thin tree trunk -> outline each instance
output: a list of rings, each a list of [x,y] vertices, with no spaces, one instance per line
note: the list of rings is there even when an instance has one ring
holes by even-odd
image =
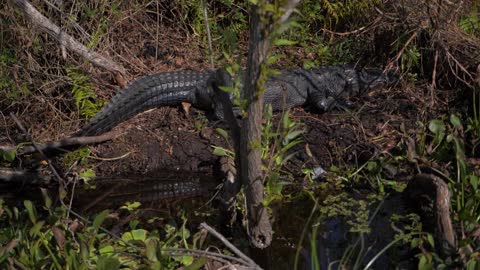
[[[267,246],[271,243],[272,235],[272,230],[267,211],[263,205],[264,195],[264,186],[262,180],[261,162],[262,163],[260,146],[261,140],[261,125],[263,105],[263,95],[260,91],[263,87],[263,82],[260,77],[261,75],[261,68],[265,63],[270,43],[266,35],[268,26],[263,23],[258,13],[260,9],[256,6],[252,6],[251,14],[249,50],[244,85],[244,94],[248,103],[247,116],[243,121],[240,139],[240,165],[239,176],[245,189],[248,218],[248,226],[250,239],[250,243],[259,248],[263,248]]]
[[[275,22],[274,13],[264,10],[269,1],[262,1],[257,5],[253,5],[250,14],[250,32],[249,47],[244,85],[244,97],[247,101],[247,116],[243,119],[240,138],[239,160],[240,161],[238,175],[245,190],[247,209],[250,243],[257,248],[264,248],[270,245],[272,238],[272,229],[268,214],[267,209],[263,204],[264,198],[264,186],[261,166],[262,162],[261,155],[261,130],[263,106],[263,92],[266,79],[266,74],[262,72],[265,67],[272,36],[270,35],[275,24],[280,24],[286,21],[300,0],[289,0],[286,4],[283,9],[284,14]],[[258,14],[262,11],[262,15]]]

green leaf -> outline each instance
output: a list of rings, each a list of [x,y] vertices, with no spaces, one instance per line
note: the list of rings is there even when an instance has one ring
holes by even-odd
[[[46,221],[40,221],[36,223],[35,224],[29,231],[30,236],[35,236],[39,234],[45,222]]]
[[[368,161],[366,167],[369,172],[373,172],[377,170],[378,166],[377,167],[377,162],[373,161],[369,161],[369,163]]]
[[[49,196],[47,190],[45,188],[41,188],[42,197],[43,197],[46,209],[50,209],[52,205],[52,201]]]
[[[425,255],[421,255],[419,262],[418,267],[419,270],[429,270],[433,269],[433,266],[430,260]]]
[[[15,160],[16,154],[16,150],[12,150],[8,151],[0,150],[0,160],[3,160],[9,162],[13,162]]]
[[[154,262],[158,261],[157,252],[158,244],[157,240],[152,239],[148,239],[145,241],[146,247],[146,255],[149,260],[153,262]]]
[[[428,233],[427,235],[427,239],[431,247],[434,248],[435,246],[434,238],[433,238],[432,234]]]
[[[430,121],[429,125],[429,129],[432,133],[437,134],[441,134],[445,132],[445,125],[443,121],[438,119],[434,119]]]
[[[107,216],[108,216],[109,212],[109,210],[105,210],[101,212],[101,213],[96,216],[93,222],[93,226],[96,232],[99,228],[104,221]]]
[[[233,152],[226,149],[222,147],[215,146],[211,146],[214,148],[213,154],[219,156],[225,156],[234,157],[234,153]]]
[[[223,86],[219,86],[218,88],[223,91],[229,93],[234,93],[236,88],[235,87]]]
[[[467,265],[466,269],[469,270],[474,270],[478,269],[477,267],[477,263],[480,263],[476,261],[478,260],[472,259],[470,259],[467,264]]]
[[[219,156],[226,156],[227,154],[226,155],[226,150],[224,148],[220,147],[214,147],[214,149],[213,154]]]
[[[147,231],[143,229],[136,229],[138,230],[133,230],[131,231],[133,236],[133,240],[138,240],[145,241],[147,236]]]
[[[191,264],[185,267],[185,270],[193,270],[204,269],[203,267],[207,262],[207,258],[201,257],[203,258],[198,258]]]
[[[95,178],[96,176],[95,171],[94,173],[93,169],[88,169],[79,174],[79,178],[85,182],[86,183],[91,180]]]
[[[267,64],[270,65],[274,64],[275,63],[279,60],[283,58],[283,55],[274,55],[270,56],[267,60]]]
[[[183,256],[181,260],[182,264],[187,266],[192,264],[193,260],[193,257],[191,256]]]
[[[229,136],[227,131],[221,128],[216,128],[215,131],[222,137],[226,140],[228,140]]]
[[[284,46],[293,45],[297,43],[296,41],[293,41],[285,39],[276,39],[274,43],[277,46]]]
[[[435,143],[438,144],[443,140],[445,136],[445,132],[446,128],[444,122],[440,120],[436,119],[430,121],[429,126],[428,126],[430,131],[435,134]]]
[[[96,269],[101,270],[113,270],[120,269],[120,263],[118,259],[110,256],[103,255],[99,257],[97,262]]]
[[[410,242],[410,246],[412,249],[418,247],[421,243],[422,242],[421,239],[417,238],[415,238]]]
[[[128,202],[124,204],[126,205],[124,205],[119,209],[125,209],[131,212],[132,211],[140,207],[141,205],[141,203],[136,201],[134,202]]]
[[[477,191],[480,183],[480,179],[479,176],[474,175],[470,175],[469,177],[471,186],[472,186],[473,190]]]
[[[265,116],[264,117],[265,119],[270,120],[272,118],[273,114],[273,109],[271,105],[271,103],[270,105],[269,103],[265,105],[264,112]]]
[[[33,203],[29,200],[25,200],[24,203],[24,205],[27,210],[29,217],[29,218],[33,224],[35,224],[37,219],[36,216],[36,212],[34,206],[33,208]]]
[[[114,250],[113,246],[109,245],[102,247],[98,250],[101,255],[111,255],[114,251]]]
[[[292,131],[287,134],[285,138],[286,138],[287,142],[287,143],[296,138],[305,132],[304,130],[295,130],[297,131]]]
[[[292,122],[289,117],[289,111],[287,110],[284,114],[282,120],[282,125],[284,129],[288,129],[290,126],[290,125]]]
[[[145,241],[147,236],[147,231],[143,229],[136,229],[138,230],[133,230],[129,232],[127,232],[122,235],[122,239],[127,242],[132,241]]]
[[[450,119],[451,124],[456,128],[460,128],[462,125],[461,121],[455,114],[451,114]]]

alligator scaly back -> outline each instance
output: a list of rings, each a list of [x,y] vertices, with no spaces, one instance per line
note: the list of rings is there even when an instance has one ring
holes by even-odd
[[[179,71],[177,72],[167,72],[143,77],[136,80],[118,94],[98,113],[91,119],[87,125],[73,136],[92,136],[101,134],[111,129],[120,123],[140,113],[152,108],[163,106],[172,106],[181,104],[181,102],[187,102],[200,105],[203,103],[197,100],[196,90],[201,89],[206,89],[207,81],[211,73],[207,72],[203,73],[190,71]]]

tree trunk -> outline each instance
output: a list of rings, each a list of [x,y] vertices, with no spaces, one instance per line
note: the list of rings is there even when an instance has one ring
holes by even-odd
[[[262,180],[261,161],[261,151],[260,147],[261,139],[261,125],[263,105],[263,93],[261,93],[264,82],[261,78],[261,67],[265,65],[268,50],[270,43],[266,34],[268,32],[267,27],[260,18],[258,6],[252,6],[251,15],[249,50],[244,85],[244,94],[248,104],[247,111],[247,116],[243,120],[240,139],[240,165],[239,176],[245,189],[248,218],[248,226],[250,239],[250,243],[259,248],[264,248],[270,244],[272,237],[272,230],[267,211],[263,204],[264,186]]]

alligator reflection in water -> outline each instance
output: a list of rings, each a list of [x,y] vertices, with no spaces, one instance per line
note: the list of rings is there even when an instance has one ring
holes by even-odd
[[[174,172],[163,172],[147,175],[149,176],[138,175],[104,178],[97,178],[94,183],[96,187],[93,189],[80,188],[75,191],[75,204],[84,211],[95,209],[113,208],[118,207],[128,202],[136,201],[143,204],[154,203],[162,200],[194,197],[201,196],[211,196],[214,192],[217,182],[212,176]]]

